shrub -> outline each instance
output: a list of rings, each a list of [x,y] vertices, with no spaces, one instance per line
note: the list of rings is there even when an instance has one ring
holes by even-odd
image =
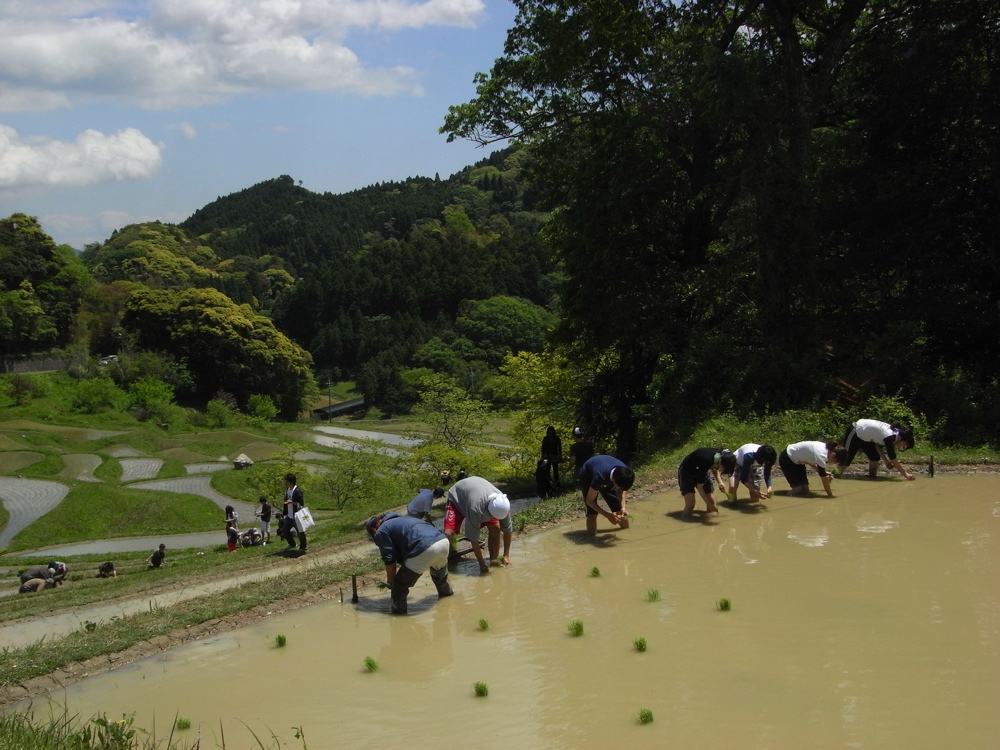
[[[73,390],[70,401],[70,405],[73,410],[90,414],[95,414],[109,409],[120,410],[124,407],[128,400],[128,396],[109,379],[102,377],[96,377],[80,381]]]
[[[474,689],[476,696],[481,697],[486,697],[489,693],[489,689],[487,683],[483,682],[476,682],[474,685]]]

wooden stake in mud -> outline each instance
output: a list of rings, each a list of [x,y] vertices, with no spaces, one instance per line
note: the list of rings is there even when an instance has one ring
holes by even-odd
[[[357,578],[356,574],[352,574],[352,597],[351,602],[357,604],[359,601],[357,585]]]
[[[934,460],[933,455],[930,456],[929,471],[929,475],[930,477],[934,477],[935,473]]]

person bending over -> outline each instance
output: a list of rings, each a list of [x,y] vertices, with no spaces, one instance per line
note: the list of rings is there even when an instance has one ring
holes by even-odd
[[[432,525],[412,516],[400,516],[392,512],[375,515],[365,521],[365,527],[372,541],[377,545],[386,570],[386,577],[391,593],[391,613],[396,614],[407,614],[409,591],[424,572],[430,571],[430,575],[440,598],[451,596],[453,591],[449,582],[447,567],[450,549],[450,542],[446,535]]]
[[[484,559],[479,539],[480,527],[486,527],[488,534],[488,549],[491,561],[501,560],[503,565],[509,565],[513,528],[510,516],[510,504],[506,495],[484,478],[471,476],[455,483],[449,490],[444,525],[444,532],[452,547],[456,536],[464,521],[466,536],[470,542],[482,575],[490,573],[490,567]],[[501,535],[503,542],[503,557],[499,559]]]
[[[841,466],[846,461],[847,453],[846,449],[834,442],[805,441],[788,445],[778,457],[778,465],[790,486],[792,495],[799,496],[809,495],[807,467],[813,467],[820,477],[828,497],[833,497],[832,486],[832,476],[827,470],[831,465]]]
[[[880,461],[889,470],[895,469],[901,476],[908,480],[916,478],[904,468],[897,458],[896,451],[906,451],[914,446],[913,430],[877,420],[861,419],[851,425],[844,437],[843,444],[847,451],[847,457],[841,468],[845,468],[851,464],[859,450],[865,453],[868,459],[868,472],[870,477],[876,478]]]
[[[609,455],[600,454],[590,458],[581,465],[579,473],[579,483],[586,508],[586,526],[587,534],[592,537],[596,535],[598,514],[602,516],[614,525],[624,529],[630,528],[627,513],[627,492],[632,486],[635,478],[633,470],[623,462]],[[609,508],[606,512],[598,502],[598,497],[602,498]]]

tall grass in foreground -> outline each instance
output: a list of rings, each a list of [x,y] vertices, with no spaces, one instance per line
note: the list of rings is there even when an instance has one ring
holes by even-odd
[[[0,750],[196,750],[201,747],[200,739],[182,742],[174,739],[174,728],[183,729],[190,727],[190,720],[178,716],[166,738],[158,738],[155,733],[133,726],[134,715],[124,715],[118,720],[112,720],[102,713],[86,721],[75,715],[71,716],[65,709],[58,715],[37,716],[30,710],[0,714]],[[241,738],[232,748],[256,748],[260,750],[278,750],[283,747],[290,747],[273,734],[264,741],[248,728],[253,740],[250,744]],[[301,740],[303,750],[307,748],[302,727],[295,727],[295,738]],[[224,750],[229,747],[220,725],[220,743],[212,746]]]

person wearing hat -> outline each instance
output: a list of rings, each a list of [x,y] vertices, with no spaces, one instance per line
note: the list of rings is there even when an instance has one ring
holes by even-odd
[[[835,442],[804,441],[789,445],[779,454],[778,464],[791,489],[790,495],[800,496],[809,494],[807,467],[811,466],[815,468],[820,477],[828,497],[833,497],[832,486],[832,476],[827,470],[830,465],[844,466],[847,458],[847,450]]]
[[[861,419],[851,425],[846,434],[842,443],[847,450],[847,456],[840,468],[845,468],[850,465],[859,450],[863,451],[869,460],[868,469],[869,476],[873,478],[877,476],[879,464],[883,462],[887,469],[896,469],[902,477],[912,481],[915,477],[902,466],[896,456],[896,450],[903,451],[912,448],[914,442],[912,429],[900,427],[896,425],[876,420]]]
[[[746,444],[736,450],[734,457],[734,465],[730,477],[727,495],[730,500],[735,502],[738,498],[739,487],[741,483],[747,487],[750,493],[750,501],[755,504],[770,496],[772,481],[771,476],[772,468],[777,459],[777,453],[774,448],[768,445]]]
[[[584,433],[583,429],[579,427],[575,427],[572,432],[574,441],[569,448],[569,469],[575,478],[579,477],[580,469],[587,460],[594,456],[595,452],[594,446],[592,442],[584,440]]]
[[[365,521],[365,528],[373,542],[377,545],[386,570],[386,577],[391,593],[391,613],[396,614],[406,614],[409,591],[424,572],[430,571],[430,575],[440,598],[452,595],[453,591],[449,582],[447,565],[450,551],[450,541],[443,533],[432,525],[412,516],[400,516],[392,512],[374,515]]]
[[[476,476],[470,476],[455,483],[449,490],[444,525],[444,533],[451,544],[465,521],[465,535],[470,542],[482,575],[490,573],[490,567],[484,559],[479,538],[479,528],[486,526],[488,533],[488,548],[491,561],[499,557],[501,536],[503,540],[503,565],[509,565],[513,528],[510,516],[510,504],[507,496],[487,480]]]
[[[407,507],[407,514],[412,517],[424,520],[429,520],[434,501],[444,496],[445,493],[443,488],[439,487],[433,490],[429,489],[421,489],[417,495],[410,501]]]
[[[684,499],[684,507],[681,514],[682,518],[691,518],[696,502],[695,491],[702,497],[709,513],[718,513],[714,495],[715,484],[722,486],[720,470],[725,463],[731,472],[735,462],[731,453],[720,448],[703,447],[691,452],[682,461],[678,470],[678,481],[680,492]]]
[[[621,460],[608,455],[597,455],[590,458],[580,467],[579,482],[586,508],[586,529],[589,536],[596,536],[598,515],[604,516],[608,521],[622,529],[630,528],[627,516],[626,494],[634,482],[634,471]],[[603,498],[610,511],[605,511],[597,502],[598,495]]]

